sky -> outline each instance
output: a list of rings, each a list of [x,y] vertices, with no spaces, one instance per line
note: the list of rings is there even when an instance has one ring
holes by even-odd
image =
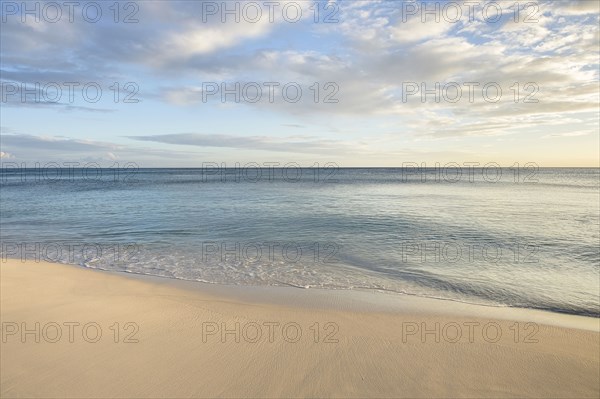
[[[134,163],[140,167],[200,167],[208,161],[231,166],[251,164],[284,164],[390,167],[406,164],[495,163],[504,166],[534,162],[541,166],[600,166],[599,2],[595,1],[449,1],[133,1],[15,2],[2,0],[0,14],[1,73],[0,152],[2,164],[34,165],[52,163],[97,164],[104,167]]]

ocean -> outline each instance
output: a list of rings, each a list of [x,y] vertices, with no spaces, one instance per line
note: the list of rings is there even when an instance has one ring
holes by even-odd
[[[24,169],[11,165],[0,170],[0,233],[2,257],[70,263],[86,267],[219,284],[289,286],[307,289],[361,289],[444,299],[494,306],[533,308],[565,313],[600,317],[600,168],[538,168],[532,165],[509,168],[339,168],[331,164],[317,168],[227,168],[169,169],[139,169],[131,164],[120,168],[38,168]]]

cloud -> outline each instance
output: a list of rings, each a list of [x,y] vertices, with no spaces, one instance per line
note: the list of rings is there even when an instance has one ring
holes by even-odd
[[[437,22],[431,18],[423,23],[419,15],[418,17],[413,17],[404,22],[400,20],[396,22],[397,23],[389,28],[391,40],[401,43],[408,43],[424,41],[425,40],[443,36],[449,33],[450,30],[457,28],[459,25],[455,22],[450,22],[443,19]]]
[[[68,137],[42,136],[23,134],[2,134],[1,138],[2,148],[10,150],[10,152],[2,152],[9,157],[1,157],[26,162],[31,168],[36,163],[58,162],[60,164],[64,162],[77,162],[82,163],[97,162],[102,166],[109,167],[118,161],[121,166],[131,162],[136,163],[141,167],[160,164],[165,165],[177,165],[183,160],[203,154],[202,153],[133,146],[112,143],[78,139]]]
[[[576,131],[572,132],[569,132],[553,134],[542,136],[542,138],[564,137],[575,137],[586,136],[592,134],[592,131]]]
[[[344,143],[331,140],[318,139],[304,136],[286,137],[282,138],[255,136],[241,136],[218,134],[184,133],[177,134],[152,135],[148,136],[126,136],[133,140],[146,141],[189,146],[246,149],[282,152],[313,153],[322,153],[329,154],[333,152],[342,153],[350,151],[351,147]]]
[[[75,152],[100,149],[110,149],[114,150],[119,149],[119,146],[109,143],[98,142],[87,140],[75,139],[60,137],[37,136],[21,134],[11,134],[7,135],[3,135],[2,138],[3,145],[33,149],[59,150],[65,152]]]
[[[220,15],[203,22],[203,8],[207,2],[139,2],[138,24],[63,22],[55,24],[21,23],[17,17],[2,25],[2,82],[94,81],[106,88],[114,82],[137,81],[141,86],[140,95],[153,104],[142,112],[163,116],[178,127],[159,126],[167,131],[195,131],[196,115],[190,107],[202,101],[202,83],[297,82],[305,89],[300,101],[292,103],[280,100],[270,103],[267,95],[255,103],[223,104],[217,95],[199,113],[210,118],[211,110],[227,107],[228,117],[218,121],[224,130],[239,126],[240,116],[259,115],[281,131],[265,136],[199,134],[156,134],[153,118],[137,118],[135,128],[145,134],[130,137],[136,145],[146,141],[153,156],[174,159],[179,144],[195,154],[198,148],[222,148],[308,154],[338,153],[351,154],[353,145],[365,154],[368,147],[362,142],[379,143],[381,150],[391,153],[412,140],[446,140],[497,136],[553,134],[546,130],[569,126],[574,133],[598,128],[599,32],[599,3],[594,1],[558,1],[522,2],[522,19],[534,9],[536,23],[514,22],[510,2],[503,3],[506,16],[494,24],[483,20],[479,6],[473,21],[464,12],[459,22],[422,22],[419,14],[403,20],[401,2],[377,1],[337,2],[339,23],[312,23],[311,2],[301,2],[306,19],[296,24],[283,21],[277,12],[275,22],[221,22]],[[4,140],[13,154],[47,150],[55,155],[102,157],[106,159],[142,156],[135,146],[84,140],[86,128],[69,139],[22,135]],[[475,103],[426,100],[423,104],[419,95],[404,103],[401,90],[405,82],[423,83],[429,88],[451,82],[498,83],[504,90],[500,103],[483,102],[480,92]],[[102,104],[23,104],[13,99],[4,103],[11,109],[31,106],[31,112],[40,112],[34,107],[71,111],[75,116],[84,111],[114,112]],[[323,103],[324,83],[336,83],[335,103]],[[523,103],[526,83],[537,84],[536,103]],[[395,127],[396,142],[376,128],[383,122]],[[311,127],[313,136],[292,136],[300,126]],[[314,101],[310,86],[320,83],[320,101]],[[115,121],[138,114],[136,108],[130,113],[114,113]],[[519,88],[519,101],[513,101],[515,82]],[[174,145],[163,149],[151,147],[157,143]],[[120,143],[121,131],[110,134]],[[181,120],[170,117],[194,114]]]
[[[259,108],[278,114],[286,114],[305,119],[327,117],[334,120],[359,115],[366,117],[396,116],[400,124],[422,112],[424,107],[434,111],[427,114],[434,120],[452,114],[466,130],[459,135],[486,135],[499,129],[483,128],[487,117],[494,116],[502,120],[503,125],[525,115],[533,117],[553,112],[584,113],[594,108],[598,94],[597,79],[598,28],[592,23],[579,21],[570,17],[562,24],[556,23],[562,8],[551,3],[540,3],[535,23],[514,22],[508,8],[504,10],[509,16],[497,23],[486,23],[478,12],[474,21],[469,21],[467,12],[458,23],[428,21],[422,23],[419,15],[402,22],[400,7],[384,3],[356,3],[344,3],[342,22],[328,29],[319,27],[318,31],[333,35],[338,51],[326,54],[313,50],[257,50],[237,59],[233,55],[215,57],[215,63],[192,64],[200,71],[206,71],[209,64],[228,77],[228,81],[248,82],[248,74],[261,82],[276,74],[281,82],[303,82],[306,88],[311,82],[335,82],[339,88],[337,104],[325,104],[313,101],[307,96],[297,103],[259,101],[255,103],[240,103],[244,107]],[[490,82],[499,84],[504,90],[501,104],[488,104],[479,97],[476,104],[463,101],[457,104],[428,102],[406,103],[402,101],[402,86],[404,82],[424,83],[429,87],[450,82],[477,82],[481,87]],[[202,92],[197,86],[171,86],[163,94],[163,98],[179,106],[198,103]],[[522,87],[529,83],[537,84],[536,104],[514,104],[511,88],[516,83],[520,85],[519,100],[528,94]],[[415,124],[414,134],[424,134]],[[538,121],[538,127],[547,124],[543,119]],[[459,132],[456,128],[446,132]]]
[[[559,0],[557,1],[552,1],[554,8],[554,12],[558,15],[571,16],[592,15],[596,14],[597,15],[600,11],[600,3],[595,1],[585,0]]]

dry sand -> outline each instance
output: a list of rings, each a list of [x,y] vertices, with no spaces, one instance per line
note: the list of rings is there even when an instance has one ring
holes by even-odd
[[[491,308],[377,293],[341,292],[287,288],[271,289],[224,287],[127,276],[66,265],[8,260],[0,264],[2,340],[0,358],[1,397],[71,397],[76,398],[137,397],[361,397],[474,397],[598,398],[600,394],[600,339],[598,319],[513,309]]]

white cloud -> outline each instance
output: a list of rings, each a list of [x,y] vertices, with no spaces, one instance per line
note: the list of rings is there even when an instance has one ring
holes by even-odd
[[[600,11],[600,2],[593,0],[561,0],[553,1],[546,3],[541,4],[551,6],[554,8],[554,13],[559,15],[566,16],[572,16],[591,15],[595,14],[597,15]]]
[[[449,22],[442,19],[438,22],[434,20],[429,20],[423,23],[420,18],[414,18],[414,17],[404,22],[400,21],[390,28],[390,36],[392,40],[401,43],[406,43],[417,42],[445,35],[452,29],[456,27],[458,23]]]

